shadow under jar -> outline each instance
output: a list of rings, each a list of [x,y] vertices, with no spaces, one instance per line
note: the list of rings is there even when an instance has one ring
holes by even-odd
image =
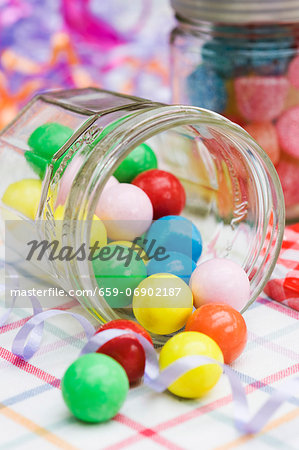
[[[11,184],[26,179],[42,180],[41,196],[35,217],[30,219],[11,205],[1,204],[2,213],[12,219],[23,219],[30,227],[30,236],[35,235],[52,240],[59,234],[63,244],[76,249],[84,242],[90,242],[94,215],[103,189],[122,161],[140,144],[146,143],[154,150],[158,163],[158,168],[174,175],[180,180],[186,193],[186,205],[181,215],[191,220],[201,233],[203,248],[199,263],[215,257],[228,258],[240,264],[246,272],[250,281],[250,299],[245,309],[256,299],[270,277],[279,253],[284,229],[284,203],[279,180],[270,159],[244,130],[218,114],[190,106],[170,106],[141,99],[95,89],[84,89],[45,94],[37,97],[24,109],[14,122],[3,131],[0,137],[0,198]],[[83,293],[77,297],[81,304],[101,323],[118,318],[135,319],[130,303],[123,308],[112,307],[109,298],[100,295],[92,264],[87,258],[80,260],[75,258],[68,261],[53,260],[45,269],[51,279],[68,291]],[[46,163],[42,174],[33,161],[28,143],[34,130],[43,125],[53,123],[69,127],[72,131],[66,141]],[[169,336],[153,336],[156,343],[164,342]],[[126,217],[128,221],[134,224],[134,217]],[[40,261],[35,261],[36,267],[41,265]]]

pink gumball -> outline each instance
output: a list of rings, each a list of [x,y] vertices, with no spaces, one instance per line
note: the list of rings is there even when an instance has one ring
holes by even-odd
[[[131,184],[124,183],[120,183],[107,190],[101,197],[97,207],[96,214],[104,222],[109,238],[115,240],[127,240],[131,241],[140,236],[150,227],[153,217],[153,208],[150,200],[146,193],[139,188]]]
[[[102,192],[99,199],[98,204],[95,211],[95,213],[98,217],[98,211],[101,200],[104,198],[107,193],[109,189],[119,184],[118,180],[113,176],[111,176],[108,180],[103,188]]]
[[[194,271],[189,282],[194,298],[194,306],[197,308],[204,304],[213,303],[225,303],[239,311],[243,309],[250,299],[250,285],[248,277],[244,270],[236,263],[230,260],[222,258],[215,258],[200,264]]]
[[[263,76],[248,76],[244,77],[236,78],[234,84],[238,108],[243,117],[248,120],[253,122],[260,121],[270,121],[277,118],[283,109],[289,85],[287,78],[280,76],[271,76],[267,77]]]
[[[66,203],[67,197],[71,189],[72,184],[74,179],[80,168],[83,162],[82,158],[79,157],[79,158],[75,156],[66,168],[59,183],[58,196],[57,194],[56,206],[60,205],[64,205]]]

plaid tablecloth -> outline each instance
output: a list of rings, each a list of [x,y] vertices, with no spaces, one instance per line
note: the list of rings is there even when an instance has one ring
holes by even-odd
[[[188,401],[177,398],[168,393],[158,394],[141,385],[130,390],[127,400],[120,412],[113,420],[106,424],[90,425],[79,422],[71,416],[63,402],[60,390],[60,380],[69,364],[77,357],[85,341],[80,325],[69,316],[53,318],[46,323],[42,347],[28,363],[11,354],[11,345],[14,337],[20,328],[32,314],[32,309],[16,308],[10,316],[8,324],[0,328],[0,449],[51,449],[55,448],[70,449],[160,449],[225,449],[236,448],[262,450],[272,448],[299,450],[299,397],[294,398],[282,406],[262,432],[257,435],[241,436],[234,427],[232,399],[228,381],[224,375],[210,394],[201,400]],[[299,373],[299,312],[261,297],[245,314],[249,332],[249,340],[245,351],[233,366],[245,386],[252,414],[277,389],[289,378]],[[163,68],[157,59],[148,65],[146,70],[133,53],[128,60],[128,83],[124,84],[119,67],[104,79],[106,88],[117,89],[147,97],[154,95],[163,100],[166,83]],[[61,308],[88,316],[81,306],[70,298]],[[149,74],[155,72],[164,82],[148,82]],[[9,91],[6,96],[8,100],[7,108],[11,111],[10,101],[15,103],[18,97],[15,93],[11,100]],[[64,71],[64,65],[54,78],[54,85]],[[0,297],[0,316],[4,311],[4,299]],[[50,80],[42,73],[40,79],[48,85]],[[154,18],[161,30],[165,29],[158,20]],[[77,73],[80,86],[85,84]],[[8,113],[3,105],[2,115]],[[109,2],[109,15],[111,15],[111,6]],[[48,73],[53,78],[53,70]]]
[[[0,449],[49,449],[53,448],[72,449],[174,449],[209,449],[254,448],[259,450],[268,448],[299,449],[299,395],[282,406],[260,434],[243,436],[234,429],[232,397],[228,381],[224,375],[212,392],[201,400],[181,400],[168,393],[158,394],[141,385],[130,390],[127,400],[118,415],[110,423],[91,425],[81,423],[71,416],[63,402],[60,390],[60,380],[69,364],[77,357],[85,341],[80,325],[69,316],[56,317],[46,323],[42,347],[28,363],[10,353],[12,341],[19,329],[31,315],[31,309],[15,308],[8,323],[0,329]],[[289,378],[299,373],[299,312],[261,297],[245,314],[249,332],[249,340],[245,351],[233,366],[245,386],[252,413],[277,389]],[[75,300],[69,299],[61,308],[89,316]]]

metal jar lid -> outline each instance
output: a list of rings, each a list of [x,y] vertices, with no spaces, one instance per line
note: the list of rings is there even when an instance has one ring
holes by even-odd
[[[171,0],[172,7],[179,18],[192,22],[202,21],[207,22],[240,24],[261,23],[290,23],[299,22],[299,0]]]

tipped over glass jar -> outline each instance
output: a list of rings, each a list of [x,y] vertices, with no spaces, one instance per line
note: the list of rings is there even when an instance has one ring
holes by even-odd
[[[170,248],[192,260],[192,271],[196,265],[213,258],[224,258],[235,262],[244,270],[250,281],[250,294],[243,311],[256,299],[270,277],[280,250],[284,226],[284,206],[281,188],[276,172],[269,158],[244,130],[219,114],[189,106],[172,106],[92,88],[43,94],[33,99],[14,121],[0,135],[0,191],[2,216],[6,219],[5,239],[7,264],[31,263],[35,277],[40,268],[51,280],[73,295],[100,323],[117,318],[135,318],[131,302],[140,283],[150,279],[148,256],[163,260],[163,246],[153,247],[160,242],[162,232],[153,230],[161,221],[168,224],[165,236],[171,235]],[[127,247],[135,240],[142,264],[123,263],[122,269],[103,252],[102,258],[95,263],[89,253],[94,249],[93,256],[103,248]],[[153,333],[156,342],[164,342],[169,333]],[[184,279],[179,281],[182,293],[189,287]],[[175,236],[171,221],[179,225],[180,232]],[[167,289],[174,289],[175,285],[170,275]],[[23,239],[19,228],[26,224]],[[186,225],[182,232],[181,223]],[[184,232],[188,239],[182,238]]]

